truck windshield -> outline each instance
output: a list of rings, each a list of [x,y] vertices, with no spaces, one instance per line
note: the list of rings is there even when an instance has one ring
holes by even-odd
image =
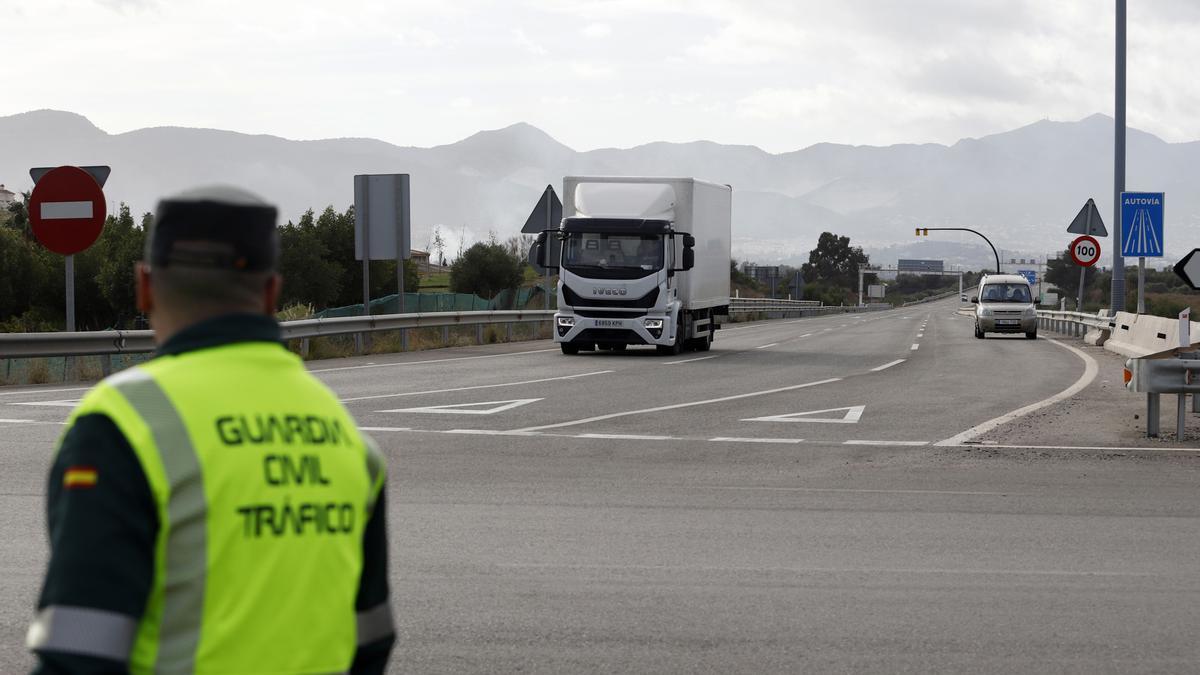
[[[1029,287],[1023,284],[998,283],[996,284],[985,284],[980,298],[981,302],[1007,302],[1028,304],[1032,302]]]
[[[630,272],[635,276],[643,276],[647,272],[659,270],[663,267],[664,251],[662,238],[658,236],[603,233],[569,233],[563,245],[563,266],[585,274],[590,270]]]

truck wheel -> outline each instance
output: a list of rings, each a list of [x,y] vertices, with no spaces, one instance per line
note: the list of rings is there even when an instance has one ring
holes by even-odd
[[[579,346],[571,343],[560,343],[561,350],[564,355],[576,355],[580,352]]]
[[[701,352],[706,352],[710,350],[713,339],[713,335],[710,328],[710,332],[707,336],[696,339],[695,346],[696,351]]]
[[[659,345],[656,347],[657,351],[660,355],[675,356],[681,354],[683,350],[683,341],[677,336],[673,344],[669,345]]]

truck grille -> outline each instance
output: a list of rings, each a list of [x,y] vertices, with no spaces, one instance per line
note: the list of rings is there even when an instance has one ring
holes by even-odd
[[[650,292],[640,298],[624,300],[617,300],[599,297],[593,298],[583,298],[564,284],[563,289],[563,298],[569,306],[576,307],[630,308],[650,308],[656,304],[659,294],[659,288],[655,288]]]

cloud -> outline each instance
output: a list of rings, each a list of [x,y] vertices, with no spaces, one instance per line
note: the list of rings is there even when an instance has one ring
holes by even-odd
[[[548,54],[547,48],[533,41],[522,28],[515,28],[512,32],[515,43],[530,53],[536,56],[544,56]]]
[[[597,39],[608,37],[612,32],[611,25],[604,23],[592,23],[585,27],[581,32],[586,37]]]

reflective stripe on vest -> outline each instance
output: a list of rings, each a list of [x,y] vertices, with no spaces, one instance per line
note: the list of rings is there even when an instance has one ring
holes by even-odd
[[[119,613],[82,607],[54,605],[42,608],[28,632],[27,646],[30,650],[50,651],[102,658],[127,664],[136,634],[138,622],[134,618]]]
[[[114,387],[140,415],[150,429],[159,452],[170,488],[168,507],[168,534],[165,560],[164,601],[156,662],[158,670],[169,672],[192,672],[195,668],[195,655],[202,624],[207,567],[206,537],[207,513],[202,473],[186,427],[170,400],[149,374],[139,369],[131,369],[126,377],[114,378]]]
[[[371,608],[358,612],[356,616],[357,630],[357,646],[361,647],[394,634],[394,626],[390,603],[386,601]]]

